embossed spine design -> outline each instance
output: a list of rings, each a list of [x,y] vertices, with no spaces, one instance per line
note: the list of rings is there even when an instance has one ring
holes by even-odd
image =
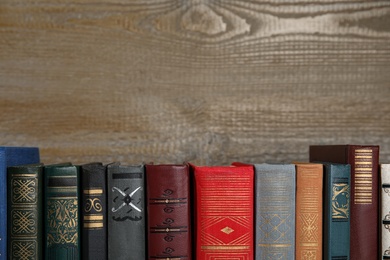
[[[372,194],[373,192],[372,184],[373,178],[372,174],[373,166],[373,150],[368,148],[362,149],[356,149],[354,158],[355,160],[355,169],[354,184],[355,182],[354,191],[354,204],[372,204],[373,200]]]
[[[296,259],[305,259],[322,260],[322,209],[323,203],[322,199],[323,195],[322,193],[323,185],[323,168],[322,164],[297,164],[296,167],[297,174],[296,175],[297,182],[296,201]]]
[[[32,166],[30,171],[24,167],[13,167],[9,168],[8,181],[9,207],[8,214],[11,221],[9,231],[9,260],[39,259],[42,258],[41,242],[42,222],[41,208],[42,206],[42,175],[41,177],[42,168],[38,166]]]
[[[80,197],[79,194],[79,179],[78,168],[74,166],[50,166],[45,168],[45,209],[46,243],[45,254],[47,259],[66,260],[70,259],[75,260],[80,259],[80,245],[79,204]]]
[[[241,259],[250,260],[254,259],[253,252],[254,239],[253,214],[254,176],[252,167],[218,167],[196,167],[195,165],[194,170],[196,195],[196,217],[197,221],[196,234],[196,259],[202,260],[225,259]]]
[[[256,259],[294,259],[295,255],[295,192],[296,186],[295,169],[294,165],[255,164],[256,180]]]
[[[148,219],[148,259],[170,259],[191,260],[191,227],[189,198],[190,196],[189,169],[188,165],[146,165],[147,201]]]
[[[107,192],[108,198],[107,202],[108,208],[108,217],[107,221],[108,227],[108,259],[124,260],[131,259],[145,259],[146,255],[146,245],[145,212],[144,207],[145,203],[144,186],[144,169],[143,165],[137,166],[124,166],[113,164],[108,166],[108,187]]]
[[[325,164],[324,200],[324,260],[348,260],[350,256],[350,207],[351,203],[350,194],[351,193],[350,186],[350,172],[351,170],[350,165],[334,164]]]

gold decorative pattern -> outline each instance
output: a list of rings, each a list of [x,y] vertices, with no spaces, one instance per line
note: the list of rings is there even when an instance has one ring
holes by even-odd
[[[101,212],[103,207],[102,206],[101,200],[98,198],[88,198],[87,200],[86,198],[85,209],[84,207],[85,212],[90,212],[91,210],[95,210],[97,212]]]
[[[231,228],[227,226],[225,228],[221,229],[222,232],[226,234],[230,234],[230,233],[234,232],[234,229]]]
[[[317,255],[315,250],[304,250],[303,249],[302,254],[300,259],[305,260],[315,260],[317,259]]]
[[[349,185],[346,183],[335,183],[334,185],[333,183],[332,194],[332,219],[348,219],[349,217],[349,202],[350,194]]]
[[[88,189],[84,189],[83,192],[85,195],[83,206],[84,213],[83,222],[83,227],[86,229],[100,229],[104,227],[104,217],[102,213],[103,209],[103,205],[101,199],[98,197],[103,195],[103,189],[99,188],[92,188]]]
[[[37,180],[36,178],[21,178],[17,177],[12,179],[12,202],[15,203],[36,203],[36,199],[37,199],[35,195],[36,192]]]
[[[11,212],[12,219],[12,223],[11,224],[13,236],[18,236],[18,237],[27,235],[30,236],[35,235],[37,232],[37,225],[36,221],[37,217],[36,211],[32,210],[13,209]]]
[[[38,213],[36,209],[37,201],[38,179],[36,174],[11,174],[11,224],[10,228],[11,234],[10,256],[14,259],[23,260],[33,260],[38,258],[38,249],[36,240],[38,231],[38,224],[36,220],[38,219]]]
[[[372,204],[372,163],[372,149],[355,149],[355,175],[354,179],[355,183],[354,192],[355,192],[354,203],[357,204]]]
[[[73,244],[77,247],[78,235],[78,202],[76,197],[73,199],[55,199],[49,198],[47,205],[48,217],[47,221],[49,225],[49,230],[47,235],[47,239],[49,246],[53,244]]]
[[[25,260],[35,260],[37,256],[37,245],[36,241],[14,240],[13,240],[11,245],[12,255],[12,259]]]

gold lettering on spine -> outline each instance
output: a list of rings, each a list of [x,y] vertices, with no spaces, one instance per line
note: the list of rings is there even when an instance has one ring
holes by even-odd
[[[355,175],[354,180],[355,184],[354,193],[355,191],[354,204],[372,204],[372,149],[355,149]]]

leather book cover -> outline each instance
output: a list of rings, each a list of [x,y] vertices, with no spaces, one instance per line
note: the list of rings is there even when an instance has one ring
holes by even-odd
[[[254,177],[253,166],[243,166],[191,166],[194,175],[195,225],[195,247],[197,260],[237,259],[244,260],[254,260],[254,216],[253,212],[254,204]]]
[[[39,149],[35,147],[6,147],[2,146],[4,147],[0,147],[0,260],[4,260],[8,259],[7,252],[7,187],[7,167],[11,166],[15,166],[25,164],[32,164],[39,163],[40,159],[39,153]]]
[[[44,219],[45,225],[45,259],[66,260],[76,260],[80,259],[80,234],[79,209],[80,193],[79,168],[72,165],[65,164],[63,165],[52,165],[44,167],[44,197],[45,215]]]
[[[380,259],[390,259],[390,164],[380,164],[381,182],[381,238],[381,252]]]
[[[130,166],[117,163],[108,165],[107,169],[108,173],[108,258],[118,260],[135,260],[146,259],[146,223],[145,216],[144,165],[138,165]]]
[[[324,171],[325,176],[324,181],[324,256],[323,260],[346,260],[350,259],[350,190],[350,174],[351,168],[349,164],[324,164]]]
[[[191,231],[190,185],[189,167],[187,164],[181,165],[152,165],[150,164],[145,166],[146,174],[147,222],[148,259],[192,260]]]
[[[42,164],[36,164],[32,165],[28,165],[8,167],[8,228],[8,259],[13,260],[36,259],[34,260],[43,259],[43,246],[42,242],[43,220],[43,171]]]
[[[323,164],[305,163],[296,163],[296,233],[295,237],[296,251],[296,259],[303,259],[322,260],[322,242],[323,208]]]
[[[352,260],[357,260],[361,259],[370,260],[378,259],[379,245],[379,191],[378,187],[379,183],[379,173],[378,169],[379,159],[379,146],[371,145],[327,145],[323,146],[310,146],[310,161],[339,163],[351,165],[351,200],[350,211],[351,215],[350,222],[350,256]]]
[[[107,183],[106,171],[107,167],[100,163],[89,163],[81,166],[81,240],[82,244],[81,251],[82,260],[106,260],[108,256],[107,251],[107,193],[106,189]]]
[[[255,187],[256,191],[255,200],[256,231],[255,250],[256,259],[295,259],[295,201],[296,179],[295,164],[255,164]]]

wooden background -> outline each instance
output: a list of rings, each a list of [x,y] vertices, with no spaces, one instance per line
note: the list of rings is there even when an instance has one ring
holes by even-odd
[[[198,164],[229,164],[233,161],[256,162],[289,162],[293,160],[308,160],[308,145],[313,144],[377,144],[381,146],[381,162],[390,162],[390,1],[332,0],[250,0],[0,0],[0,145],[31,145],[40,147],[43,163],[70,161],[76,163],[121,161],[128,163],[152,162],[173,163],[188,161]]]

